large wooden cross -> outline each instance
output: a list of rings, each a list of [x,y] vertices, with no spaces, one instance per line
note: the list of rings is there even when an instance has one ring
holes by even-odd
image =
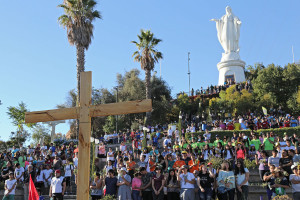
[[[91,126],[91,117],[95,117],[113,115],[119,115],[124,114],[135,113],[148,112],[152,110],[152,104],[150,99],[126,102],[108,104],[96,105],[91,105],[92,83],[92,72],[82,72],[80,75],[80,103],[78,107],[67,108],[32,112],[25,113],[25,123],[32,123],[52,121],[71,119],[79,119],[79,145],[77,185],[77,200],[88,200],[89,198],[90,165],[90,148]]]

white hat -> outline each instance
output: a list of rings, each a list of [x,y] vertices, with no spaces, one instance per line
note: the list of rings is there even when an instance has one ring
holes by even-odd
[[[125,167],[122,167],[121,170],[122,171],[128,172],[127,171]]]

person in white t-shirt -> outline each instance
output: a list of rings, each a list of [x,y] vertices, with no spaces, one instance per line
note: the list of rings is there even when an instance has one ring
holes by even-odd
[[[51,185],[51,181],[53,173],[53,171],[48,164],[45,166],[47,168],[43,170],[43,177],[45,185],[45,187],[47,187]]]
[[[238,159],[235,170],[236,181],[237,199],[248,199],[248,189],[249,171],[248,169],[244,167],[243,160]]]
[[[172,131],[171,126],[168,131],[168,136],[172,137],[173,135],[173,129]]]
[[[66,188],[66,183],[64,177],[61,176],[61,174],[60,170],[55,170],[55,177],[52,178],[49,193],[49,197],[52,198],[52,196],[54,200],[63,200],[63,198]]]
[[[290,181],[292,186],[293,199],[300,199],[300,166],[292,165],[291,168],[292,169],[294,174],[291,174],[289,178]]]
[[[71,178],[73,174],[74,168],[75,168],[73,164],[72,163],[72,158],[68,158],[70,159],[67,159],[66,164],[64,168],[65,173],[64,175],[66,183],[66,194],[68,194],[68,190],[71,194],[72,193],[71,180]]]
[[[181,187],[180,195],[181,199],[188,200],[193,200],[195,199],[194,184],[196,183],[194,174],[189,172],[188,171],[188,167],[187,165],[183,165],[178,171],[177,178],[178,181],[180,181]]]
[[[14,177],[14,172],[9,172],[9,180],[8,178],[5,182],[5,184],[4,188],[5,188],[4,196],[3,200],[7,200],[14,199],[15,193],[15,189],[17,184],[17,180]]]
[[[15,165],[16,167],[14,173],[14,175],[17,181],[19,182],[23,182],[24,178],[24,173],[25,171],[23,167],[21,167],[19,163],[16,163]]]

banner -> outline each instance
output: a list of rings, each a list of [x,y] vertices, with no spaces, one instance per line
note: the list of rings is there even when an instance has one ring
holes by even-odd
[[[265,116],[269,114],[267,114],[267,109],[264,107],[262,107],[263,112]]]
[[[30,174],[29,189],[29,193],[28,200],[39,200],[39,196],[34,184],[32,180],[31,176]]]

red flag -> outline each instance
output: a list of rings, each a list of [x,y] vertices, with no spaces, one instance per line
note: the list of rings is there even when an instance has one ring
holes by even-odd
[[[29,189],[29,193],[28,200],[39,200],[39,196],[34,184],[32,180],[31,176],[30,174]]]

